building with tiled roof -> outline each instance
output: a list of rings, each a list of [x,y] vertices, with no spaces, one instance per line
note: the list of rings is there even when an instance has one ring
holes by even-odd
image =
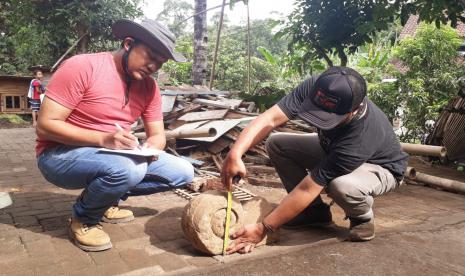
[[[406,23],[403,28],[399,36],[399,40],[403,40],[405,37],[410,36],[414,36],[419,25],[419,16],[417,15],[411,15]],[[465,25],[464,23],[459,21],[457,24],[456,30],[458,31],[459,36],[464,37],[465,37]]]

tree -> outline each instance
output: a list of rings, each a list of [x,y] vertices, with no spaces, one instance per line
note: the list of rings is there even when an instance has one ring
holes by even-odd
[[[436,120],[441,110],[459,90],[458,83],[459,77],[463,76],[465,72],[465,66],[459,60],[458,48],[461,44],[461,40],[458,36],[456,30],[448,26],[443,26],[439,29],[430,24],[421,24],[419,30],[414,38],[407,38],[401,42],[399,46],[395,49],[395,56],[401,60],[408,70],[405,74],[398,74],[398,86],[404,111],[402,117],[403,122],[407,132],[402,135],[401,139],[406,140],[413,141],[426,134],[428,130],[425,124],[427,120]]]
[[[441,0],[437,1],[425,0],[396,0],[393,5],[395,10],[400,10],[400,14],[402,25],[404,25],[411,14],[418,14],[421,21],[430,23],[434,22],[438,28],[442,24],[448,24],[450,21],[453,27],[455,27],[458,21],[465,22],[465,18],[463,14],[465,10],[465,1],[449,0]]]
[[[375,33],[388,28],[390,23],[400,17],[403,25],[411,14],[418,14],[421,21],[435,22],[437,27],[450,21],[454,27],[458,20],[465,22],[465,18],[462,14],[465,10],[465,2],[453,0],[380,0],[376,1],[354,0],[341,1],[337,0],[296,0],[295,4],[296,8],[289,17],[285,28],[280,32],[279,36],[290,35],[291,39],[289,46],[290,51],[306,49],[305,59],[324,59],[329,66],[333,66],[334,62],[330,55],[337,55],[341,65],[345,66],[348,60],[347,55],[355,53],[358,47],[367,43],[371,42],[371,38]]]
[[[330,57],[331,54],[337,54],[343,67],[347,64],[347,53],[351,54],[355,52],[359,46],[371,41],[371,35],[380,30],[386,29],[389,23],[393,21],[395,13],[393,7],[388,4],[388,0],[374,1],[352,0],[345,1],[335,0],[296,0],[296,10],[289,17],[289,21],[285,28],[279,33],[282,36],[290,33],[291,39],[289,46],[291,50],[307,47],[308,53],[304,58],[322,58],[327,62],[328,66],[333,66],[333,62]]]
[[[194,9],[191,4],[185,1],[173,0],[166,0],[163,4],[163,9],[157,16],[156,20],[160,21],[167,25],[168,28],[172,31],[175,36],[179,37],[186,34],[186,30],[188,25],[188,21],[184,21],[187,15],[191,15]]]
[[[194,59],[192,71],[192,77],[194,85],[206,85],[208,58],[208,40],[207,17],[207,0],[196,0],[195,3],[194,31]]]
[[[117,45],[113,41],[111,30],[112,23],[119,19],[124,18],[132,19],[142,14],[139,6],[140,0],[113,0],[91,1],[67,0],[54,1],[44,0],[29,1],[15,0],[2,1],[2,14],[6,14],[4,18],[7,25],[5,35],[9,44],[9,59],[7,63],[15,68],[16,72],[25,72],[28,66],[38,63],[51,66],[58,57],[62,55],[73,42],[84,35],[84,37],[77,46],[77,53],[92,51],[108,50]],[[5,57],[0,63],[5,62]],[[8,9],[3,12],[3,8]]]

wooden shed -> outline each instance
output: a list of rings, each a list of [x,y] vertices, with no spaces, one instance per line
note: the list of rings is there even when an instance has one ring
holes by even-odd
[[[27,97],[30,82],[33,77],[31,76],[0,76],[0,113],[19,114],[23,114],[30,113],[30,109],[28,108]]]

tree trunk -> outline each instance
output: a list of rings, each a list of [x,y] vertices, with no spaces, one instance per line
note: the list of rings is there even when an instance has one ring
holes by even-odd
[[[337,49],[338,55],[340,59],[341,64],[339,65],[343,66],[346,66],[348,61],[348,59],[343,47],[338,47]]]
[[[204,11],[207,9],[207,0],[195,0],[195,7],[194,28],[194,57],[192,71],[192,77],[194,85],[206,85],[207,66],[208,54],[208,43],[207,20],[207,13],[202,11]]]
[[[210,78],[209,88],[210,90],[212,89],[215,76],[215,70],[218,54],[220,43],[221,32],[223,23],[224,15],[224,11],[226,3],[226,0],[223,0],[219,24],[217,34],[215,48],[214,56],[212,64],[212,68]]]
[[[249,4],[247,1],[247,53],[248,65],[247,84],[247,92],[250,93],[251,93],[251,48],[250,50],[251,44],[250,46],[251,42],[250,23],[250,15],[249,8]]]
[[[82,39],[80,39],[77,46],[76,45],[77,53],[78,54],[88,53],[88,48],[90,41],[89,32],[87,24],[83,23],[84,22],[80,22],[76,25],[78,37],[81,38],[82,36]]]

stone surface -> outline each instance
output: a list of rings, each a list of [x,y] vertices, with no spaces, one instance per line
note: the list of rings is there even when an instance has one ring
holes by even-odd
[[[226,192],[214,191],[209,191],[192,199],[184,210],[182,218],[182,227],[186,237],[192,244],[197,249],[204,253],[215,255],[222,254],[227,200]],[[270,203],[263,198],[259,197],[255,197],[254,199],[241,204],[237,199],[233,198],[230,227],[230,233],[237,230],[246,224],[256,223],[262,221],[264,217],[270,213],[273,207]],[[277,241],[277,232],[270,240]],[[267,239],[264,239],[259,245],[267,244]]]
[[[182,226],[186,239],[190,241],[194,247],[202,252],[209,254],[221,254],[223,247],[224,225],[226,214],[227,199],[226,198],[226,192],[214,191],[209,191],[193,198],[185,207],[182,217]],[[243,224],[243,211],[242,206],[238,200],[233,198],[231,216],[230,231],[234,231],[240,228]]]

